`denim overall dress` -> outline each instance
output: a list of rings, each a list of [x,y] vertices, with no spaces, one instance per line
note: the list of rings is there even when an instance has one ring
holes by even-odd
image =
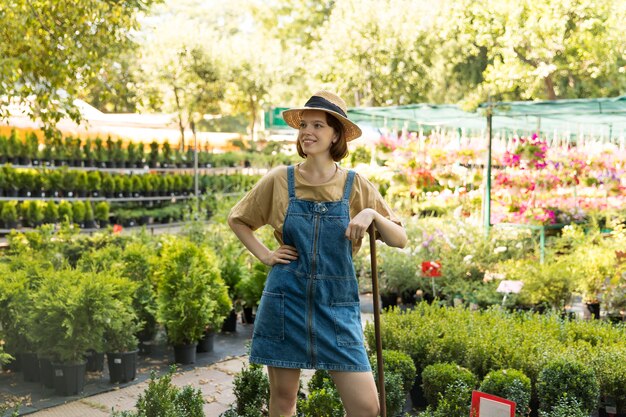
[[[344,235],[350,220],[349,200],[355,173],[349,171],[341,201],[319,202],[297,199],[295,193],[294,166],[288,166],[289,203],[283,227],[283,243],[297,248],[298,259],[286,264],[275,264],[269,273],[255,319],[250,362],[277,367],[362,372],[371,370],[364,345],[360,313],[358,285],[352,260],[352,244]]]

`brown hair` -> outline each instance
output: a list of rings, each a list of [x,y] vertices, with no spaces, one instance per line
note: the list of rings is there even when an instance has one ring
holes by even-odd
[[[335,117],[331,114],[324,112],[326,115],[326,122],[338,135],[338,139],[332,144],[329,151],[332,158],[337,163],[348,155],[347,141],[345,139],[345,131],[342,123]],[[297,140],[297,151],[299,156],[303,158],[307,157],[302,148],[299,140]]]

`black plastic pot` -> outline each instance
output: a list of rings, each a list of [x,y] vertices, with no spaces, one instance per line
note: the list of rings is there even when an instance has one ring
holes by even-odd
[[[428,404],[424,395],[423,390],[421,385],[422,381],[421,375],[417,375],[414,384],[411,388],[410,393],[411,403],[414,408],[425,408]]]
[[[255,319],[255,315],[253,313],[253,308],[251,307],[244,307],[243,310],[243,322],[249,324],[253,324]]]
[[[40,378],[40,373],[39,362],[36,353],[21,353],[21,365],[24,381],[29,382],[39,382]]]
[[[15,372],[20,372],[21,370],[21,354],[13,353],[9,352],[9,353],[14,359],[3,365],[2,366],[3,369],[8,371]],[[11,227],[6,227],[7,225],[5,224],[6,229]]]
[[[54,371],[51,362],[49,358],[40,358],[38,359],[40,371],[40,380],[46,388],[54,388]]]
[[[196,351],[197,343],[193,343],[184,345],[174,345],[174,352],[175,362],[183,365],[187,364],[191,364],[195,363],[196,359]]]
[[[107,358],[110,380],[111,383],[121,383],[133,381],[136,377],[138,350],[135,350],[131,352],[111,353],[107,353]]]
[[[196,348],[196,352],[201,353],[212,352],[214,348],[214,343],[215,333],[212,331],[205,332],[205,333],[203,337],[198,343]]]
[[[600,303],[587,303],[586,306],[588,310],[591,314],[593,319],[600,319]]]
[[[397,306],[398,293],[385,293],[381,295],[381,307],[383,310],[388,308]]]
[[[229,315],[224,321],[222,327],[222,332],[236,332],[237,318],[237,317],[236,313],[234,309],[232,309]]]
[[[87,360],[86,369],[87,372],[102,372],[104,368],[104,352],[97,352],[93,350],[89,350],[85,356],[86,360]]]
[[[57,395],[66,396],[76,395],[80,393],[84,390],[86,369],[86,361],[76,364],[52,364],[54,375],[54,388]]]

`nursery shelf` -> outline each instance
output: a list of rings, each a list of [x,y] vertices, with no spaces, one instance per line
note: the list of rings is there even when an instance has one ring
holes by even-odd
[[[63,169],[85,171],[94,171],[114,173],[137,174],[146,174],[152,172],[187,173],[195,172],[193,167],[187,168],[156,168],[145,166],[142,168],[132,168],[134,167],[119,168],[81,167],[68,165],[61,166],[27,165],[11,165],[12,168],[29,169],[47,169],[52,170]],[[265,168],[227,167],[198,167],[197,171],[213,175],[242,173],[248,175],[264,174],[269,170]]]
[[[100,197],[0,197],[0,201],[47,201],[51,200],[56,202],[65,201],[96,201],[119,202],[130,202],[153,201],[172,201],[190,199],[196,197],[193,195],[181,195],[177,196],[167,196],[145,197],[120,197],[116,198]]]

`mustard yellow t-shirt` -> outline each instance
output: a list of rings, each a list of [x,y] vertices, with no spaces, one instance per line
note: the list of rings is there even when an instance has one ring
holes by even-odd
[[[273,169],[260,179],[258,183],[232,208],[229,217],[249,226],[253,231],[265,225],[270,225],[274,230],[274,234],[279,243],[283,244],[282,235],[283,225],[289,201],[288,191],[287,166],[281,166]],[[310,184],[300,174],[298,169],[294,169],[296,198],[300,199],[321,202],[341,200],[349,171],[339,167],[336,173],[328,182],[321,184]],[[349,201],[351,219],[365,208],[372,208],[383,216],[398,224],[402,224],[389,207],[374,185],[365,178],[356,173]],[[353,253],[357,252],[361,245],[361,241],[353,242]]]

